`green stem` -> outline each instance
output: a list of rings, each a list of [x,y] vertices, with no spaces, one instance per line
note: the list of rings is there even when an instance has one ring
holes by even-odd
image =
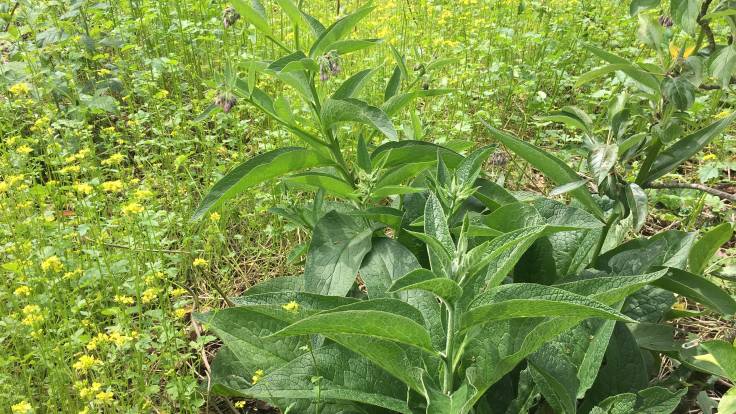
[[[606,223],[604,227],[600,238],[596,246],[593,257],[593,261],[594,265],[597,264],[599,256],[601,252],[606,240],[609,233],[611,229],[618,219],[620,215],[619,213],[613,213]]]
[[[635,183],[643,187],[648,180],[649,173],[662,147],[661,139],[655,136],[654,141],[651,145],[647,152],[645,160],[637,175]]]
[[[443,391],[447,396],[452,392],[453,386],[453,379],[454,375],[453,368],[455,332],[455,317],[453,305],[445,302],[445,306],[447,310],[447,326],[446,343],[444,360],[445,364],[443,386]]]

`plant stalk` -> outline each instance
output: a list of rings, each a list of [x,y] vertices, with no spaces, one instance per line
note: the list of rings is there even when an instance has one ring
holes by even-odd
[[[445,302],[445,304],[447,311],[447,328],[445,354],[445,365],[443,383],[443,391],[447,396],[452,392],[453,386],[453,380],[454,374],[453,370],[455,331],[455,314],[453,305]]]

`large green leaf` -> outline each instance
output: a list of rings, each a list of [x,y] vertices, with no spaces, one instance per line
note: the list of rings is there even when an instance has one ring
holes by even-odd
[[[360,92],[365,85],[365,84],[376,71],[375,69],[366,69],[355,74],[343,82],[337,90],[333,93],[332,98],[335,99],[341,99],[352,98]]]
[[[708,262],[723,244],[729,241],[734,231],[732,223],[722,223],[704,234],[693,246],[688,259],[688,266],[691,272],[696,274],[700,274],[704,272]]]
[[[556,343],[551,343],[544,346],[528,359],[531,369],[532,376],[545,399],[557,413],[572,414],[576,413],[577,395],[579,384],[577,376],[577,369]]]
[[[231,0],[234,7],[242,17],[261,31],[267,34],[271,34],[271,28],[263,7],[259,0]]]
[[[646,93],[659,93],[660,89],[660,84],[656,77],[649,73],[641,69],[637,66],[629,63],[613,63],[587,72],[581,75],[576,82],[577,87],[581,86],[594,80],[613,72],[620,71],[625,74],[635,82],[639,89]]]
[[[706,360],[713,362],[719,366],[723,371],[725,377],[732,381],[736,381],[736,345],[722,340],[713,340],[702,343],[702,346],[709,354]]]
[[[690,273],[680,269],[672,268],[668,268],[666,276],[653,283],[656,286],[691,299],[720,313],[726,315],[732,315],[736,313],[736,300],[723,288],[718,286],[704,277]]]
[[[330,26],[324,30],[311,47],[309,55],[314,58],[331,50],[334,43],[341,40],[352,31],[355,26],[376,7],[370,5],[358,9],[352,13],[339,19]]]
[[[736,45],[731,44],[722,48],[716,55],[710,65],[710,70],[715,78],[719,79],[721,87],[725,88],[730,84],[733,73],[736,68]]]
[[[561,185],[580,180],[580,176],[563,162],[559,159],[536,147],[520,140],[493,127],[484,122],[485,125],[494,137],[500,141],[512,151],[524,159],[551,179],[558,185]],[[603,212],[590,193],[587,189],[581,187],[570,192],[571,195],[577,199],[591,212],[599,218],[603,216]]]
[[[277,338],[262,338],[261,335],[277,332],[290,324],[273,315],[269,315],[265,312],[260,312],[250,307],[232,307],[207,314],[195,315],[198,320],[209,328],[220,338],[239,365],[248,371],[239,373],[241,377],[249,378],[259,369],[271,370],[280,367],[303,353],[300,348],[304,339],[299,337]],[[231,378],[227,382],[235,380]]]
[[[316,225],[307,257],[304,276],[306,291],[326,295],[345,296],[352,286],[363,258],[371,248],[371,241],[372,229],[361,219],[342,214],[333,211],[326,214]]]
[[[419,311],[404,302],[393,299],[374,299],[343,306],[305,318],[294,323],[275,333],[274,337],[310,334],[337,335],[356,335],[388,340],[413,346],[431,353],[435,353],[429,333],[426,328],[415,320],[417,315],[422,319]],[[406,311],[408,307],[415,315]]]
[[[695,240],[695,233],[672,231],[663,232],[649,238],[642,238],[631,240],[599,256],[596,267],[609,273],[625,275],[632,275],[645,273],[658,266],[664,266],[685,269],[690,251]]]
[[[325,166],[331,163],[320,156],[314,151],[298,147],[287,147],[256,156],[241,164],[227,174],[214,185],[210,191],[204,198],[193,215],[192,220],[197,220],[212,209],[225,201],[234,197],[244,190],[268,180],[282,176],[286,174],[318,166]]]
[[[648,10],[660,6],[661,0],[632,0],[630,4],[630,16],[634,16],[638,14],[643,11]]]
[[[681,164],[692,157],[713,139],[725,131],[728,126],[736,119],[736,112],[684,137],[660,153],[658,156],[645,180],[647,183],[663,176],[669,172],[675,169]]]
[[[702,0],[670,0],[670,10],[672,14],[672,17],[675,23],[680,25],[683,29],[689,33],[694,33],[696,28],[698,27],[697,21],[701,8]]]
[[[630,413],[645,414],[670,414],[674,412],[687,392],[687,388],[672,392],[666,388],[660,387],[652,387],[640,391],[636,394],[632,393],[626,393],[608,397],[590,411],[591,414],[626,414]]]
[[[366,286],[368,298],[395,297],[404,301],[418,309],[424,319],[424,323],[430,333],[434,346],[439,349],[445,342],[445,333],[440,314],[440,305],[431,293],[420,291],[405,291],[393,293],[386,292],[394,282],[411,271],[420,268],[420,264],[412,253],[404,246],[396,240],[385,238],[378,238],[373,241],[373,247],[364,260],[360,270],[360,274]]]
[[[404,140],[397,142],[389,142],[381,145],[375,149],[371,156],[374,165],[382,165],[386,168],[399,167],[414,163],[425,163],[429,162],[436,163],[439,153],[448,167],[453,168],[457,166],[463,159],[462,155],[448,148],[435,144],[422,141]]]
[[[326,100],[323,105],[321,113],[322,121],[327,127],[331,127],[340,122],[359,122],[370,126],[383,133],[388,139],[397,140],[397,133],[387,115],[380,109],[370,105],[364,102],[353,98],[337,99],[332,98]]]
[[[609,396],[629,392],[637,392],[645,388],[648,384],[648,375],[644,356],[633,336],[627,328],[625,324],[617,323],[605,356],[605,363],[601,368],[594,384],[588,392],[580,408],[580,412],[588,412],[595,405]]]
[[[632,319],[609,307],[593,299],[554,287],[541,285],[522,283],[502,285],[480,294],[470,303],[470,310],[461,316],[461,327],[464,331],[476,325],[498,320],[520,318],[548,317],[552,316],[582,318],[594,317],[632,322]]]
[[[412,290],[421,290],[430,292],[446,302],[452,303],[462,295],[462,289],[457,283],[450,279],[445,277],[439,277],[432,272],[426,269],[416,269],[395,281],[389,289],[389,292],[398,292]]]
[[[425,234],[433,237],[439,241],[445,253],[451,256],[455,253],[455,245],[450,232],[444,210],[439,200],[434,193],[430,193],[425,205],[424,216],[424,226]]]
[[[366,359],[338,345],[329,345],[306,353],[273,372],[265,371],[265,376],[249,389],[243,391],[243,395],[266,400],[283,399],[290,401],[305,399],[310,400],[348,400],[373,405],[404,414],[411,414],[406,402],[407,387],[399,381],[385,374],[385,372]]]
[[[306,187],[312,189],[320,189],[324,190],[328,193],[336,195],[349,200],[358,198],[353,188],[349,183],[342,179],[330,174],[318,172],[306,172],[292,175],[284,179],[284,182]]]
[[[395,95],[386,100],[381,106],[385,113],[391,116],[395,115],[403,108],[417,98],[424,97],[441,96],[452,92],[452,89],[431,89],[429,90],[425,90],[413,91]]]

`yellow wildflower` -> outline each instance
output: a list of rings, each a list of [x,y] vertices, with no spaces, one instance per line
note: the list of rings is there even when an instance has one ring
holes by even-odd
[[[99,333],[87,343],[86,348],[91,351],[97,349],[98,345],[103,344],[109,340],[107,334],[103,333]]]
[[[262,369],[258,369],[254,374],[252,377],[252,384],[254,385],[261,380],[265,373]]]
[[[190,313],[190,309],[184,308],[177,308],[174,312],[176,317],[180,319],[184,318],[185,317]]]
[[[70,165],[60,169],[59,172],[62,174],[73,174],[78,173],[81,171],[81,167],[78,165]]]
[[[79,394],[82,399],[88,399],[92,397],[96,393],[100,391],[102,384],[98,382],[94,382],[88,387],[83,385],[83,382],[79,382],[75,384],[75,388],[79,388]]]
[[[33,408],[30,403],[25,400],[11,406],[11,412],[14,414],[29,414],[33,413]]]
[[[143,293],[141,297],[141,301],[145,304],[152,302],[153,300],[157,298],[158,294],[160,293],[160,289],[158,288],[152,287],[147,289],[143,292]]]
[[[24,145],[22,145],[16,149],[16,153],[17,152],[23,155],[27,155],[33,151],[33,150],[30,146]]]
[[[282,308],[285,310],[292,312],[297,312],[299,308],[299,304],[295,301],[290,301],[289,303],[282,305]]]
[[[134,192],[134,198],[141,200],[147,199],[153,196],[154,194],[153,192],[147,189],[139,189]]]
[[[116,346],[121,347],[130,342],[131,338],[130,336],[124,335],[117,331],[114,331],[110,333],[108,337],[111,342],[115,343]]]
[[[107,181],[102,183],[101,186],[104,191],[113,193],[114,192],[119,192],[123,190],[123,183],[119,180],[115,180],[113,181]]]
[[[144,207],[140,204],[136,202],[131,202],[124,206],[123,205],[122,212],[124,215],[133,215],[142,213],[144,211]]]
[[[14,95],[24,95],[29,93],[30,91],[30,87],[28,83],[22,82],[20,82],[13,85],[9,88],[10,93]]]
[[[22,285],[24,286],[20,286],[14,290],[14,295],[17,296],[29,296],[31,292],[31,290],[28,286]]]
[[[670,43],[669,48],[670,54],[673,59],[677,58],[680,52],[680,50],[674,43]],[[694,46],[693,46],[686,48],[683,53],[683,58],[687,58],[692,54],[694,50]]]
[[[106,404],[111,403],[113,400],[114,395],[113,392],[109,391],[102,391],[104,392],[100,392],[95,395],[95,401],[99,403]]]
[[[5,192],[9,190],[10,186],[10,185],[8,182],[4,181],[0,181],[0,194]]]
[[[124,295],[115,295],[113,301],[119,304],[130,305],[131,305],[135,303],[135,301],[132,297]]]
[[[58,257],[54,255],[48,258],[41,263],[41,267],[43,271],[52,271],[57,272],[63,269],[63,264]]]
[[[93,188],[90,184],[86,183],[78,183],[74,185],[74,189],[79,193],[88,195],[92,193],[94,189]]]
[[[241,400],[234,403],[234,407],[237,408],[244,408],[246,404],[246,402]]]
[[[205,267],[209,264],[207,260],[203,258],[200,257],[195,259],[194,260],[192,264],[193,267]]]
[[[724,110],[715,115],[716,120],[717,119],[721,119],[725,118],[731,114],[732,113],[727,110]]]
[[[219,213],[215,212],[212,212],[209,217],[212,222],[217,222],[219,221],[221,217]]]
[[[77,362],[74,363],[73,366],[74,369],[80,372],[85,373],[91,368],[102,363],[100,360],[93,357],[85,354],[80,357]]]
[[[715,154],[709,153],[702,157],[703,161],[707,161],[716,160],[717,158],[717,156]]]
[[[121,163],[125,158],[125,156],[119,153],[115,153],[110,156],[110,157],[106,159],[101,162],[103,165],[109,165],[107,166],[117,165]]]
[[[170,295],[173,297],[178,297],[182,296],[187,293],[187,290],[183,288],[177,288],[172,290],[171,289]]]

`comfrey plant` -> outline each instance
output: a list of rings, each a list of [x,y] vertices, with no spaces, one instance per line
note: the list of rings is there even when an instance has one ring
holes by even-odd
[[[306,147],[280,149],[245,162],[218,182],[197,211],[197,217],[251,185],[279,177],[319,189],[312,207],[278,211],[312,231],[303,274],[266,280],[233,299],[234,306],[195,316],[220,338],[223,344],[212,364],[212,392],[234,397],[262,399],[285,413],[517,413],[521,412],[668,413],[674,411],[699,373],[730,378],[721,342],[686,345],[667,320],[679,314],[672,310],[676,294],[701,304],[708,311],[731,316],[736,310],[734,298],[702,275],[717,248],[731,236],[731,226],[703,235],[671,231],[622,243],[610,217],[626,215],[609,200],[576,183],[568,191],[575,201],[569,205],[543,197],[519,198],[483,176],[481,168],[495,148],[481,148],[464,156],[452,149],[419,141],[396,141],[389,110],[432,92],[414,88],[421,78],[409,79],[401,58],[386,90],[390,98],[379,108],[353,98],[368,72],[350,77],[328,99],[313,91],[316,77],[339,71],[342,38],[370,9],[361,9],[326,28],[287,1],[277,1],[298,26],[305,20],[317,37],[309,52],[268,64],[247,64],[251,80],[257,72],[272,75],[296,89],[311,109],[311,123],[290,117],[288,106],[271,99],[251,82],[234,79],[235,91],[304,141]],[[560,160],[493,128],[494,135],[511,149],[535,159],[535,165],[563,187],[581,178]],[[270,37],[259,2],[237,2],[235,10]],[[678,362],[678,375],[654,380],[658,364],[665,356]],[[339,139],[335,125],[346,120],[368,126]],[[390,141],[369,151],[373,131]],[[344,152],[341,144],[350,137],[356,143],[354,152]],[[395,92],[406,82],[409,92]],[[325,194],[340,200],[327,204]],[[715,383],[699,381],[700,388]]]

